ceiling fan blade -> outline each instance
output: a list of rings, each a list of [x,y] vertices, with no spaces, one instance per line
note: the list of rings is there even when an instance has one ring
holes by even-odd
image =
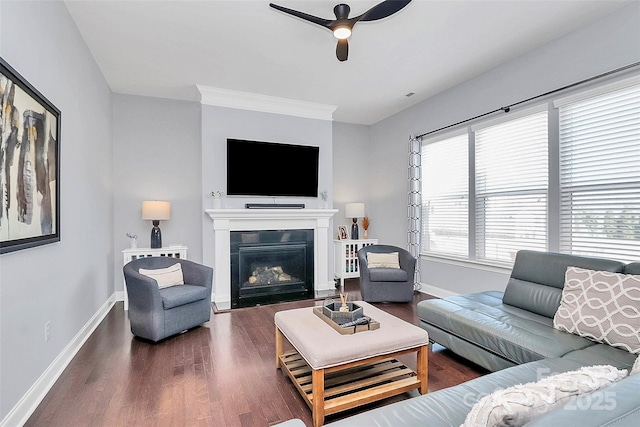
[[[271,3],[270,2],[270,7],[280,11],[294,16],[313,23],[323,26],[328,28],[332,21],[330,20],[318,17],[295,10],[291,9]]]
[[[336,55],[338,60],[342,62],[343,61],[347,61],[349,48],[347,39],[339,39],[337,44],[336,51]]]
[[[412,1],[410,0],[387,0],[378,4],[367,11],[358,17],[357,18],[358,21],[373,21],[385,18],[399,11],[406,6]]]

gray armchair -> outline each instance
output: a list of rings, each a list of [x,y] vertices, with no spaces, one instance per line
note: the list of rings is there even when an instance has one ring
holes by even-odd
[[[358,251],[358,260],[360,268],[360,288],[362,299],[368,302],[409,302],[413,300],[414,284],[414,279],[416,260],[407,250],[399,247],[388,245],[370,245],[364,247]],[[369,268],[367,262],[367,254],[372,252],[375,253],[387,253],[398,252],[399,258],[400,269],[390,268]]]
[[[129,316],[132,333],[136,336],[155,342],[197,326],[210,320],[213,268],[190,261],[168,257],[147,257],[131,261],[125,265],[123,269],[129,300]],[[139,273],[140,268],[152,270],[168,267],[180,262],[185,284],[159,289],[156,280]]]

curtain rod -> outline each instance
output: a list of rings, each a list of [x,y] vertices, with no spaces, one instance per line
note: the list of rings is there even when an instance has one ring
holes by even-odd
[[[509,113],[510,109],[515,106],[562,91],[611,75],[640,65],[640,62],[636,62],[598,75],[597,75],[563,87],[535,96],[509,105],[484,113],[468,119],[421,134],[416,136],[416,138],[421,138],[428,135],[453,127],[481,118],[494,113],[502,111],[505,113]]]

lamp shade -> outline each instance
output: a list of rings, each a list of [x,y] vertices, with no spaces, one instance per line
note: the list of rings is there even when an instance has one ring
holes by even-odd
[[[170,210],[171,206],[169,201],[143,201],[142,208],[142,219],[147,220],[170,220]]]
[[[365,215],[365,203],[347,203],[345,206],[345,216],[348,218],[363,218]]]

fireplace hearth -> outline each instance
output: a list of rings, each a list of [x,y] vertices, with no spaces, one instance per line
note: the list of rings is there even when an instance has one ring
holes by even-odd
[[[231,290],[231,308],[236,308],[313,298],[314,254],[313,230],[297,229],[295,230],[276,230],[232,231],[230,236]]]

